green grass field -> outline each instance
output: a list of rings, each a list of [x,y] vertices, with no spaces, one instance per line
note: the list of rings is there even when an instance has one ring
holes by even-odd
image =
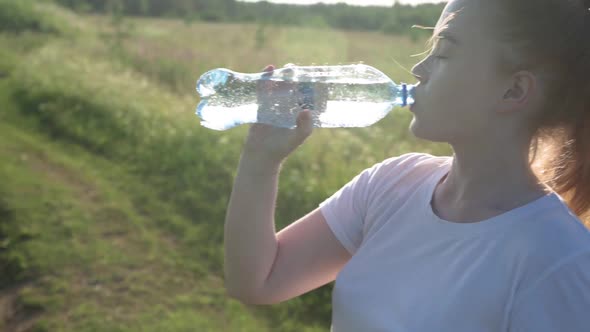
[[[194,84],[199,75],[212,68],[224,67],[243,72],[257,72],[270,63],[280,66],[290,62],[305,65],[361,62],[377,67],[396,81],[414,82],[407,70],[420,58],[409,56],[424,51],[424,42],[413,43],[409,38],[370,33],[252,25],[187,23],[180,20],[129,18],[118,21],[106,16],[79,15],[47,3],[22,1],[24,5],[14,10],[10,0],[0,0],[0,11],[19,11],[25,19],[15,23],[15,29],[0,31],[0,259],[0,331],[327,331],[330,324],[331,284],[273,307],[246,306],[225,296],[222,271],[223,225],[226,207],[247,126],[219,132],[201,127],[194,111],[199,101]],[[388,157],[416,150],[441,155],[450,153],[448,146],[417,140],[407,130],[412,115],[405,109],[396,109],[382,121],[368,128],[319,129],[287,160],[282,170],[276,216],[278,230],[311,210],[365,168]]]

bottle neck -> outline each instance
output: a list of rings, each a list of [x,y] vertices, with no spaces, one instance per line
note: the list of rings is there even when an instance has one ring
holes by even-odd
[[[408,106],[413,104],[415,100],[414,98],[416,85],[412,84],[401,83],[399,84],[395,84],[393,85],[395,100],[395,104],[403,107]]]

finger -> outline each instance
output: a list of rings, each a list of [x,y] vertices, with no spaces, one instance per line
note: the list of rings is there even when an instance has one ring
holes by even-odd
[[[263,70],[264,74],[262,74],[262,78],[264,78],[263,82],[261,82],[261,87],[265,88],[265,89],[269,87],[271,83],[265,80],[272,76],[274,69],[274,65],[270,64],[271,65],[267,65]]]
[[[305,109],[299,113],[296,121],[297,125],[296,130],[296,134],[297,138],[300,143],[304,141],[308,136],[310,136],[313,130],[313,121],[312,117],[311,110]]]

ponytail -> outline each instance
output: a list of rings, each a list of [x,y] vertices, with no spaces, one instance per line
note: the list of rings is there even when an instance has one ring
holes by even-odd
[[[584,0],[589,7],[586,14],[586,28],[587,41],[577,66],[575,66],[577,79],[570,77],[573,85],[563,107],[566,112],[556,112],[560,115],[547,115],[544,122],[538,130],[532,149],[532,157],[531,164],[538,177],[547,185],[564,198],[570,208],[582,221],[586,227],[590,229],[590,72],[590,0]],[[537,161],[539,147],[542,151],[541,159]]]
[[[571,111],[575,115],[570,118],[569,132],[566,131],[565,141],[560,144],[558,156],[551,164],[555,171],[553,177],[547,183],[550,187],[564,198],[572,211],[578,215],[586,227],[590,228],[590,75],[590,0],[583,0],[583,9],[585,15],[583,29],[579,32],[583,37],[582,49],[577,68],[579,77],[575,91],[571,97],[576,99],[572,106],[578,108]]]
[[[582,221],[586,227],[590,229],[590,108],[586,115],[568,129],[561,128],[556,130],[546,131],[538,136],[533,147],[533,168],[541,180],[564,199],[570,208]],[[541,158],[537,160],[539,145],[543,146],[542,148]]]

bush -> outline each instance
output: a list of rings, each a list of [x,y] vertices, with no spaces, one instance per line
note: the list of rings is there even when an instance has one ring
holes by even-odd
[[[57,26],[52,19],[36,9],[30,0],[0,0],[0,32],[12,32],[16,33],[29,30],[29,31],[55,33],[58,32]]]
[[[222,220],[235,160],[228,162],[228,158],[235,159],[239,145],[235,140],[226,141],[229,148],[220,154],[216,147],[218,139],[200,130],[194,111],[196,104],[194,100],[187,103],[177,96],[163,92],[160,87],[152,84],[143,77],[121,67],[116,67],[101,60],[88,57],[78,50],[54,44],[43,48],[25,61],[26,65],[20,66],[12,77],[15,92],[14,97],[23,112],[38,120],[42,130],[54,138],[78,144],[98,155],[113,160],[131,169],[138,177],[147,179],[157,189],[158,195],[178,207],[178,212],[199,223],[216,222]],[[222,230],[206,239],[184,239],[190,242],[206,241],[208,245],[198,244],[206,248],[218,247],[222,237]],[[71,59],[65,62],[61,59]]]

